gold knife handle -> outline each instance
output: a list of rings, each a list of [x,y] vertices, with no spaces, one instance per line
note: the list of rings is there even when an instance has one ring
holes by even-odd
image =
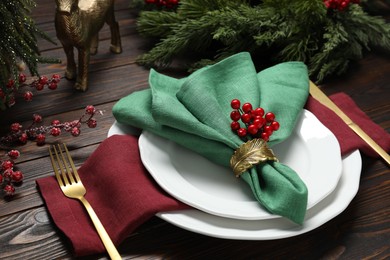
[[[381,147],[368,135],[357,125],[338,107],[335,103],[312,82],[310,80],[310,93],[312,96],[314,98],[337,114],[355,133],[363,140],[376,152],[386,161],[389,166],[390,164],[390,157],[388,153]]]
[[[357,125],[354,123],[353,123],[348,126],[359,136],[374,150],[386,161],[389,166],[390,164],[390,157],[388,153],[381,147],[369,136]]]

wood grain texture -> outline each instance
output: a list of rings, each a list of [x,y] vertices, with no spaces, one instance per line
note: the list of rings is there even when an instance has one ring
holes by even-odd
[[[390,259],[390,171],[383,161],[363,156],[363,169],[358,193],[346,210],[336,217],[315,230],[297,237],[268,241],[244,241],[214,238],[194,233],[174,226],[156,217],[142,225],[119,246],[119,251],[125,259],[321,259]],[[54,91],[45,90],[37,94],[31,104],[19,101],[15,106],[5,112],[0,112],[0,134],[7,132],[9,124],[17,120],[27,126],[31,121],[32,113],[41,113],[48,123],[55,118],[62,120],[73,120],[81,115],[85,106],[91,104],[106,112],[97,118],[99,126],[95,129],[81,128],[82,134],[76,138],[66,135],[61,136],[60,140],[67,143],[72,153],[76,165],[80,166],[105,138],[110,127],[113,123],[112,107],[118,99],[131,93],[148,87],[148,70],[135,64],[136,58],[145,51],[149,42],[138,35],[136,29],[136,17],[129,7],[129,0],[117,0],[115,9],[122,37],[123,53],[115,56],[109,52],[109,32],[106,25],[100,33],[99,53],[91,58],[90,71],[90,89],[85,94],[72,90],[73,81],[62,79],[58,89]],[[17,195],[11,200],[0,199],[0,259],[74,259],[68,242],[52,222],[35,184],[36,179],[53,174],[48,157],[47,146],[37,146],[33,143],[29,143],[19,148],[23,156],[17,160],[17,167],[25,173],[24,184],[17,188]],[[327,80],[321,87],[328,94],[344,91],[375,121],[390,133],[390,75],[389,56],[378,54],[367,54],[363,60],[352,64],[347,74]],[[33,16],[38,26],[57,42],[53,23],[55,4],[53,0],[36,0],[38,7],[33,10]],[[40,40],[40,48],[43,55],[64,59],[63,47]],[[47,75],[54,73],[64,74],[65,62],[61,64],[40,64],[40,73]],[[186,75],[183,70],[163,71],[165,73],[179,77]],[[82,259],[108,259],[106,254],[87,257]],[[48,143],[56,142],[59,138],[48,137]]]

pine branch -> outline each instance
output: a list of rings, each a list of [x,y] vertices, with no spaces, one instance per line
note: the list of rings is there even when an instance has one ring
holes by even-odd
[[[18,62],[24,61],[29,69],[32,75],[38,75],[38,71],[37,69],[38,63],[50,61],[51,63],[55,62],[59,62],[58,59],[44,59],[40,57],[39,50],[37,44],[37,36],[54,43],[47,35],[36,27],[34,22],[29,16],[31,9],[35,7],[35,2],[31,0],[13,0],[9,1],[0,1],[0,13],[2,22],[0,24],[0,62],[1,66],[0,71],[0,82],[3,92],[7,93],[7,91],[4,87],[10,78],[15,80],[15,83],[18,84]]]
[[[211,64],[238,52],[248,51],[255,55],[267,57],[273,63],[296,60],[305,62],[309,66],[310,75],[315,81],[320,82],[328,76],[344,72],[347,68],[350,61],[362,58],[365,50],[369,50],[373,47],[378,47],[390,52],[390,25],[382,18],[369,15],[359,5],[351,3],[346,10],[327,9],[323,0],[278,0],[249,1],[239,0],[181,0],[176,13],[158,11],[142,12],[138,21],[138,28],[143,35],[161,39],[151,50],[140,58],[137,62],[151,67],[169,66],[173,59],[195,51],[199,57],[199,61],[194,63],[192,69]],[[210,59],[210,46],[213,46],[213,59]]]

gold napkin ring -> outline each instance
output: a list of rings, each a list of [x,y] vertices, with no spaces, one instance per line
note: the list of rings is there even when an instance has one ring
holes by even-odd
[[[260,138],[256,138],[246,142],[243,144],[235,151],[230,160],[230,165],[236,177],[239,177],[243,173],[254,166],[260,163],[268,161],[278,161],[272,150],[268,147],[267,142]]]

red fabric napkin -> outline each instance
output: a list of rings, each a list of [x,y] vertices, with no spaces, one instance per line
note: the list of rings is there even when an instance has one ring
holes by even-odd
[[[79,174],[87,190],[86,196],[114,243],[118,245],[140,225],[152,217],[158,212],[186,209],[190,207],[179,202],[168,195],[157,185],[145,169],[141,161],[138,149],[138,136],[120,136],[116,135],[106,139],[79,169]],[[53,175],[36,181],[51,216],[55,224],[66,236],[69,240],[76,256],[81,256],[104,252],[104,247],[87,214],[79,201],[66,198],[61,191]],[[370,156],[377,156],[370,148],[331,111],[309,96],[306,108],[315,114],[323,124],[327,126],[336,136],[340,144],[343,156],[356,149]],[[374,123],[358,108],[351,98],[342,93],[330,96],[334,102],[388,152],[390,149],[390,134]]]
[[[310,96],[309,97],[305,107],[305,108],[310,111],[330,130],[334,133],[341,147],[341,154],[344,155],[349,153],[357,149],[359,149],[361,153],[371,157],[379,157],[375,151],[346,125],[335,113]],[[349,96],[344,93],[338,93],[330,96],[330,98],[338,107],[358,125],[375,141],[386,151],[390,152],[390,134],[378,125],[373,122],[356,104]]]

